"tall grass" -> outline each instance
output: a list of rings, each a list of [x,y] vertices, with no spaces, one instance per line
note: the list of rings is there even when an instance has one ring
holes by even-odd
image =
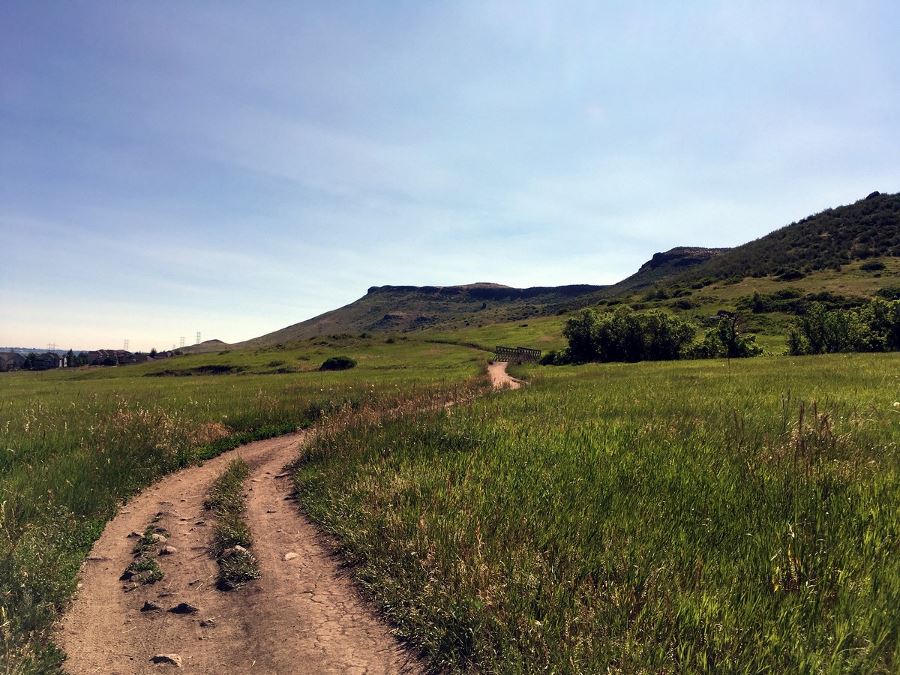
[[[389,419],[366,416],[344,429],[321,435],[306,451],[295,478],[308,513],[334,535],[362,583],[406,637],[422,649],[434,669],[522,672],[896,672],[899,666],[900,469],[900,360],[894,354],[721,362],[610,365],[526,371],[533,386],[447,410]]]
[[[61,656],[50,641],[50,628],[73,592],[80,563],[122,501],[162,475],[248,441],[288,432],[341,410],[354,409],[366,403],[389,407],[404,398],[453,389],[481,370],[469,349],[418,343],[375,346],[356,340],[336,346],[360,359],[360,367],[345,373],[300,372],[289,374],[168,377],[144,377],[163,368],[189,369],[207,364],[231,364],[253,370],[272,362],[273,354],[263,352],[197,356],[121,368],[0,374],[0,672],[46,672],[58,666]],[[335,351],[335,344],[327,343],[277,351],[280,360],[314,369],[323,355]]]

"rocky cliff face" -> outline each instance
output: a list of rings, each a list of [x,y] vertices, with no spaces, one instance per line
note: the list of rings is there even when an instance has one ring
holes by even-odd
[[[650,260],[640,267],[639,272],[654,270],[664,266],[672,268],[685,268],[700,264],[729,250],[728,248],[679,247],[675,247],[668,251],[655,253]]]

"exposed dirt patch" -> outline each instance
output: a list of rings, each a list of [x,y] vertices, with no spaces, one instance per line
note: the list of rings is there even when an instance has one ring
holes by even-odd
[[[507,388],[514,389],[518,389],[522,386],[523,382],[511,376],[507,372],[507,362],[491,362],[488,367],[488,372],[494,389],[503,389]]]

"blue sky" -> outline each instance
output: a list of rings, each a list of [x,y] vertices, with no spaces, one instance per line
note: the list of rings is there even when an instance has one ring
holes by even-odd
[[[119,346],[127,336],[133,349],[168,348],[182,336],[241,341],[358,299],[370,285],[498,282],[516,286],[616,282],[657,252],[678,245],[736,245],[823,208],[854,201],[873,190],[900,191],[900,5],[894,2],[350,2],[349,3],[5,2],[0,12],[0,284],[0,345]]]

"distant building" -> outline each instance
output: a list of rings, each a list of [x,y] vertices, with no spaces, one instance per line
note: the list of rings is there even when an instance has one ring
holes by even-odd
[[[33,354],[31,360],[31,370],[44,370],[53,369],[61,367],[62,358],[58,353],[52,352],[45,352],[47,353]]]
[[[0,372],[12,371],[22,369],[25,364],[25,357],[16,352],[0,352]]]
[[[95,350],[84,353],[84,357],[86,365],[105,366],[112,366],[139,363],[146,360],[146,356],[135,354],[125,350]]]

